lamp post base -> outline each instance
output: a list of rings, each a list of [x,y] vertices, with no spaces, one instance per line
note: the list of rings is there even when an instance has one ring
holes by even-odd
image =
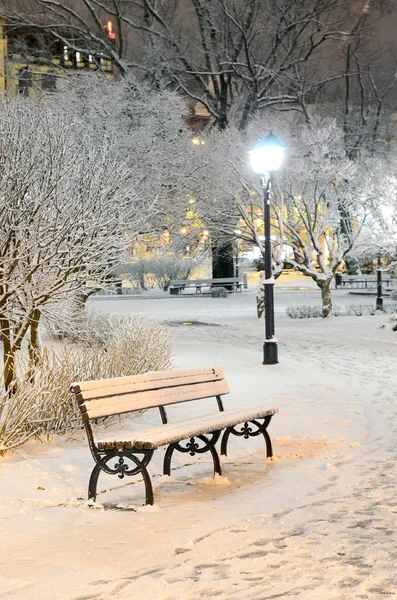
[[[265,341],[263,345],[263,365],[268,364],[278,364],[278,347],[276,342]]]

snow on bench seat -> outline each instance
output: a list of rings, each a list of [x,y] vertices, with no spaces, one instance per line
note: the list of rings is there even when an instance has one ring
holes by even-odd
[[[118,449],[131,449],[134,447],[138,449],[153,449],[179,441],[228,427],[273,415],[278,412],[278,408],[274,407],[269,409],[246,412],[240,411],[212,413],[193,418],[152,427],[132,433],[128,440],[106,438],[98,441],[98,448],[103,450]]]

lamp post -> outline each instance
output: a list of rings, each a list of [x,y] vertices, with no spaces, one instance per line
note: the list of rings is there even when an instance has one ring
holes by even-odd
[[[237,237],[236,240],[236,246],[235,265],[235,277],[238,278],[239,276],[239,237]],[[241,230],[239,229],[235,229],[234,232],[238,236],[240,233],[241,235]]]
[[[381,255],[379,252],[377,262],[377,291],[376,306],[376,310],[380,310],[383,311],[383,307],[382,286],[382,272],[381,259]]]
[[[272,182],[272,174],[279,169],[283,161],[285,148],[276,137],[271,133],[264,139],[258,140],[251,151],[249,151],[251,166],[254,172],[261,175],[263,190],[263,207],[265,256],[264,260],[265,266],[264,295],[265,329],[265,340],[263,346],[263,364],[278,364],[278,351],[277,340],[275,336],[274,315],[274,280],[272,272],[271,224],[270,219],[270,197]]]

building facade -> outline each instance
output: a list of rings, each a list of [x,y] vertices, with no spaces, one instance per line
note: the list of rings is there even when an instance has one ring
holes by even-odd
[[[86,55],[73,49],[54,38],[48,33],[38,34],[25,28],[8,27],[4,19],[0,19],[0,93],[14,96],[20,94],[27,97],[46,92],[55,91],[57,79],[72,71],[94,71],[99,72],[110,79],[114,78],[112,62],[100,56]],[[109,30],[107,25],[104,29],[107,36]]]

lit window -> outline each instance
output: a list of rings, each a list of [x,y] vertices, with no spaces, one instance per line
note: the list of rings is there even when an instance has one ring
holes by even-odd
[[[78,63],[82,62],[83,58],[82,57],[82,53],[77,51],[76,54],[76,62]]]
[[[64,61],[69,61],[69,53],[68,48],[67,46],[63,46],[63,57]]]

